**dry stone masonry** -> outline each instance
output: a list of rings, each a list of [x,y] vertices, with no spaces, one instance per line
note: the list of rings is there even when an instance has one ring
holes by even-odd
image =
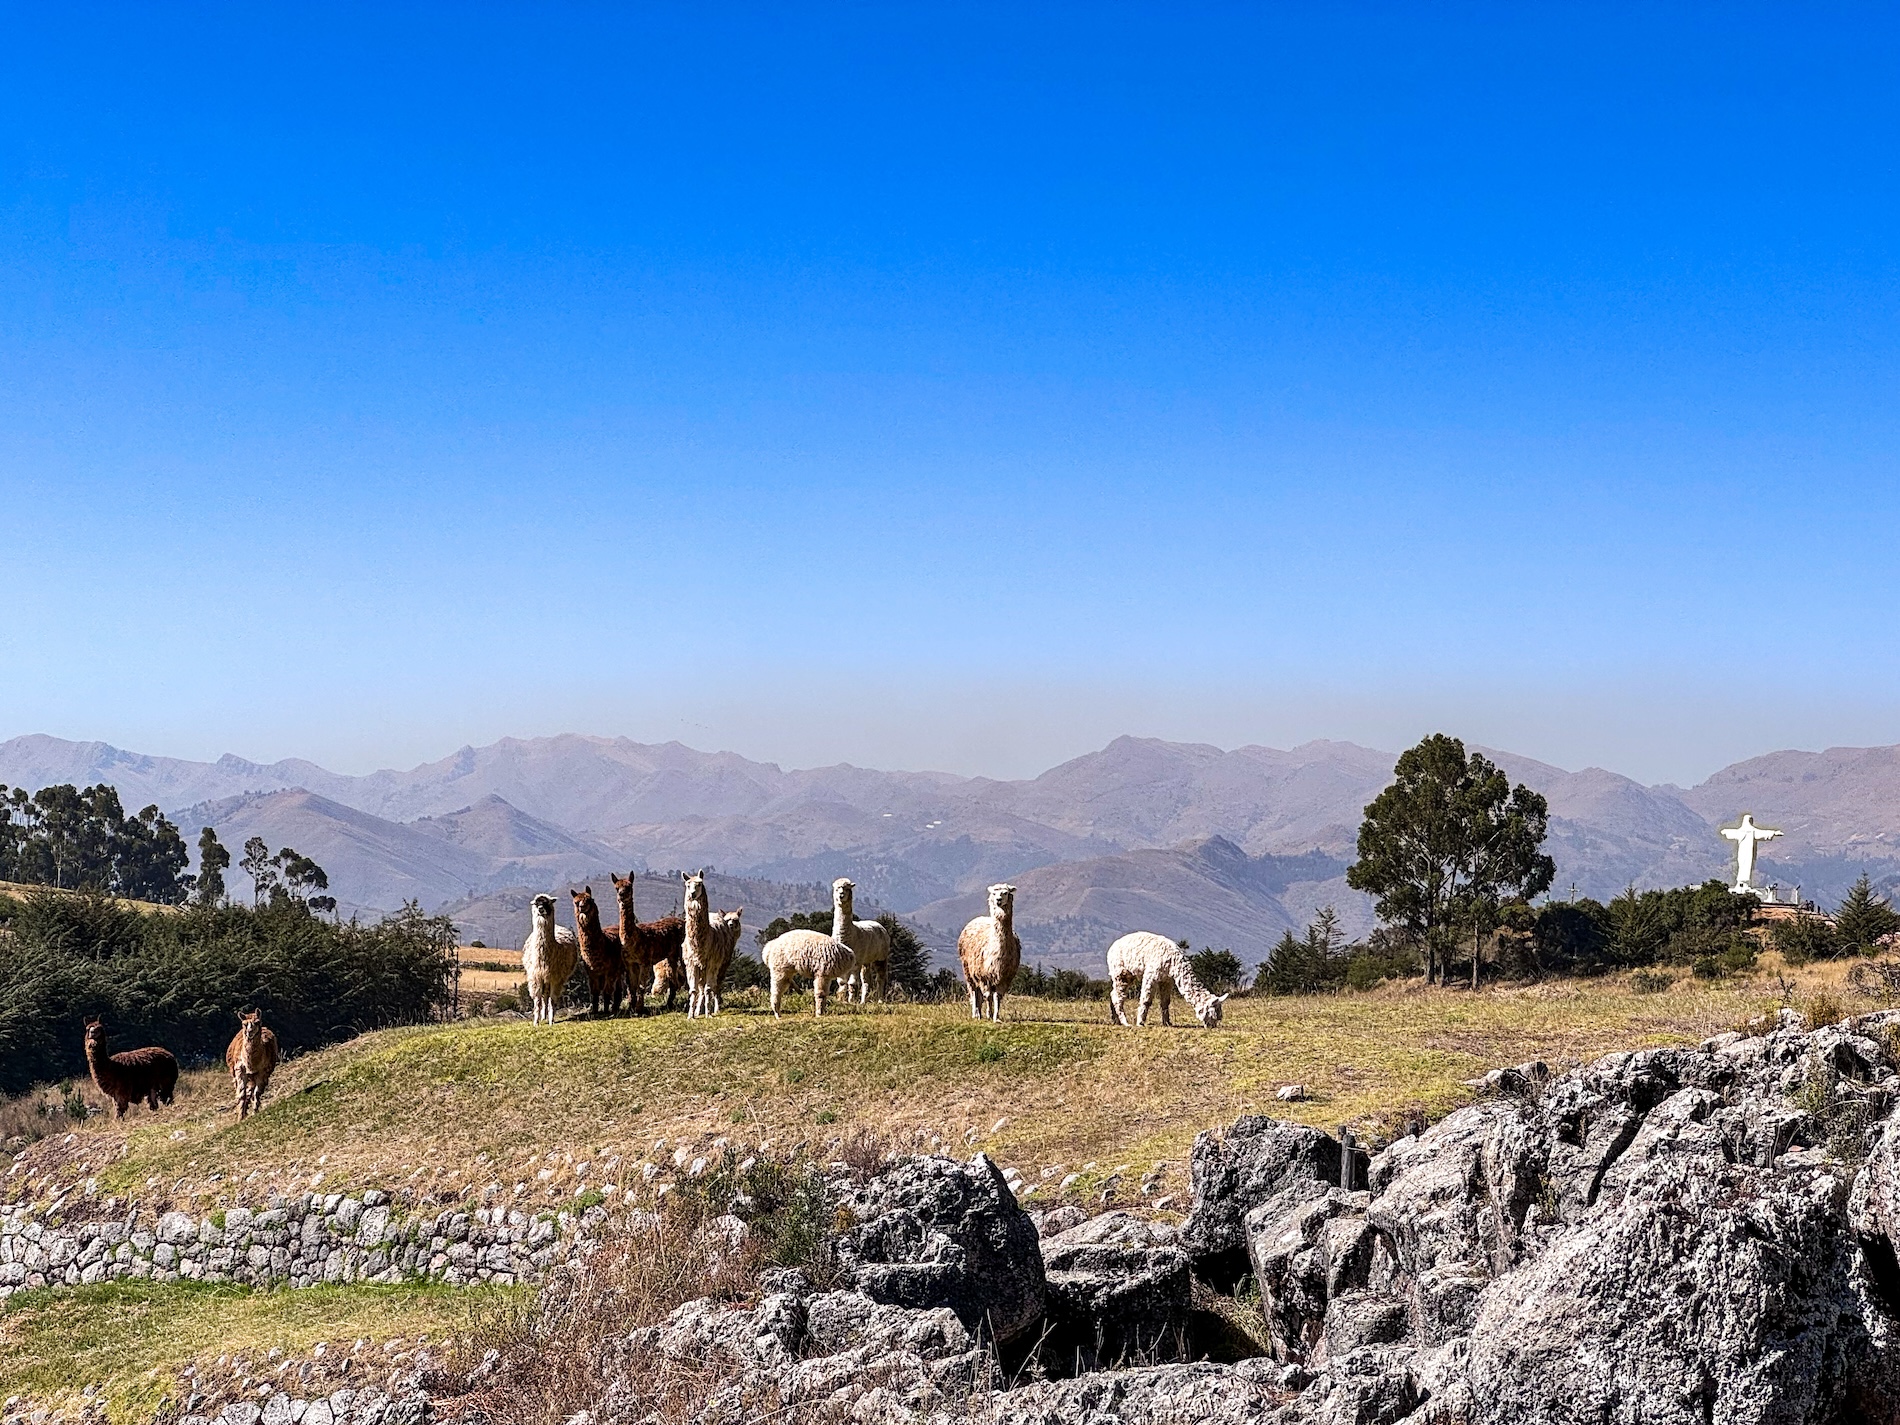
[[[233,1282],[261,1286],[438,1279],[452,1284],[541,1282],[553,1268],[583,1255],[606,1214],[603,1208],[532,1214],[506,1207],[458,1208],[434,1214],[400,1215],[385,1193],[370,1189],[357,1197],[337,1194],[271,1198],[264,1209],[233,1208],[203,1218],[176,1211],[153,1215],[135,1206],[124,1220],[66,1225],[22,1207],[0,1215],[0,1297],[28,1288],[77,1285],[126,1278]]]

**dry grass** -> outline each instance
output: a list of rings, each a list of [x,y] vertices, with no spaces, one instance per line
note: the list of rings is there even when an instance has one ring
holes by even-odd
[[[1223,1028],[1115,1029],[1100,1004],[1010,1000],[1002,1025],[974,1024],[960,1006],[876,1006],[775,1022],[746,994],[717,1020],[688,1022],[681,1014],[596,1022],[572,1018],[551,1028],[491,1020],[381,1032],[282,1065],[263,1113],[237,1125],[225,1086],[187,1080],[177,1109],[83,1124],[72,1136],[28,1149],[24,1171],[6,1180],[14,1196],[42,1195],[78,1176],[94,1176],[99,1194],[160,1195],[206,1208],[283,1191],[371,1186],[445,1201],[487,1188],[548,1202],[635,1172],[643,1158],[666,1159],[680,1143],[702,1153],[716,1139],[827,1151],[860,1126],[908,1144],[985,1149],[1038,1184],[1044,1201],[1069,1172],[1081,1175],[1071,1194],[1094,1193],[1121,1168],[1131,1182],[1158,1161],[1173,1164],[1161,1195],[1185,1188],[1185,1156],[1195,1134],[1247,1112],[1274,1112],[1333,1129],[1344,1122],[1373,1129],[1414,1103],[1434,1118],[1470,1096],[1464,1082],[1491,1067],[1537,1057],[1561,1066],[1616,1049],[1697,1040],[1781,1002],[1778,982],[1769,975],[1709,985],[1685,977],[1663,993],[1633,994],[1625,977],[1482,992],[1392,986],[1369,994],[1231,1001]],[[1812,965],[1788,977],[1796,995],[1840,993],[1844,968]],[[1277,1104],[1274,1090],[1297,1081],[1309,1090],[1305,1102]]]

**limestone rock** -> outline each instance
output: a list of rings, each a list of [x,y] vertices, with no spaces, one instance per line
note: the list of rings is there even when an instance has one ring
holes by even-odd
[[[1078,1360],[1088,1368],[1128,1361],[1150,1362],[1178,1357],[1184,1341],[1190,1298],[1190,1267],[1171,1230],[1122,1212],[1109,1212],[1042,1241],[1042,1254],[1048,1290],[1047,1334],[1040,1353],[1044,1361],[1064,1370]]]
[[[1036,1230],[992,1162],[980,1153],[967,1165],[943,1158],[914,1158],[886,1172],[853,1195],[848,1206],[858,1222],[836,1242],[837,1259],[850,1272],[858,1289],[875,1301],[914,1309],[949,1308],[970,1333],[1006,1346],[1031,1332],[1040,1324],[1046,1301],[1044,1270]]]

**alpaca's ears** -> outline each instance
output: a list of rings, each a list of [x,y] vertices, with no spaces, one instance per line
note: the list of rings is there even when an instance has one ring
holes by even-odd
[[[1217,1004],[1221,1004],[1228,1000],[1230,992],[1217,995],[1214,1002]]]

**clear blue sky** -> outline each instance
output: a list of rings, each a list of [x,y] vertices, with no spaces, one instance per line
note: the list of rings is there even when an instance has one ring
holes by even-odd
[[[1027,773],[1126,731],[1231,744],[1338,736],[1395,748],[1435,728],[1555,761],[1683,781],[1770,747],[1900,741],[1896,608],[1900,363],[1900,54],[1893,11],[1806,7],[971,7],[9,7],[0,82],[0,736],[35,730],[181,755],[311,756],[345,770],[408,763],[501,735],[579,729],[811,761]]]

